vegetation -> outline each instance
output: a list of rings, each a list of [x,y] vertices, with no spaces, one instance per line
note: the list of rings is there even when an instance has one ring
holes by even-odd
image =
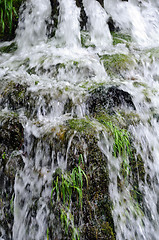
[[[129,46],[129,42],[131,42],[131,36],[127,34],[125,34],[118,32],[112,32],[111,35],[112,33],[113,41],[113,45],[117,45],[119,43],[125,43],[127,47]]]
[[[116,53],[118,54],[108,55],[109,54],[99,56],[101,61],[103,64],[108,74],[109,75],[111,76],[115,74],[120,74],[124,71],[128,70],[132,67],[134,66],[134,61],[131,55],[120,54]]]
[[[83,169],[84,164],[82,155],[81,154],[79,158],[79,162],[78,166],[74,167],[72,171],[73,172],[66,172],[62,174],[60,175],[62,176],[57,176],[53,183],[53,188],[51,194],[51,203],[53,204],[55,198],[56,203],[57,202],[62,202],[60,219],[66,235],[68,234],[69,227],[71,229],[72,235],[72,240],[78,240],[79,238],[79,232],[77,228],[75,227],[73,214],[71,212],[71,206],[72,196],[76,196],[78,204],[78,205],[82,211],[83,199],[83,179],[85,178],[88,187],[88,180],[86,175]]]
[[[126,129],[121,129],[116,125],[114,125],[111,121],[107,122],[105,121],[101,121],[104,126],[110,131],[112,136],[113,136],[114,141],[113,148],[113,155],[116,157],[121,156],[122,158],[122,172],[124,177],[126,177],[129,175],[130,167],[129,160],[128,162],[129,157],[132,157],[132,153],[130,141],[130,137],[129,134]]]
[[[18,19],[18,11],[20,6],[22,2],[22,0],[0,0],[0,39],[2,38],[6,39],[14,35],[14,32],[17,25]]]

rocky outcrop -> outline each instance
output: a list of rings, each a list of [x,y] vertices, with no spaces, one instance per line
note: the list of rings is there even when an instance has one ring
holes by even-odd
[[[133,102],[132,97],[129,93],[118,88],[114,86],[107,88],[101,86],[97,88],[90,92],[90,94],[87,100],[87,105],[88,109],[91,114],[95,114],[95,113],[99,112],[104,109],[109,111],[110,112],[116,111],[115,110],[116,108],[120,108],[121,109],[123,107],[131,108],[135,110],[135,106]]]
[[[12,239],[12,230],[14,218],[13,202],[14,200],[14,186],[15,176],[18,171],[24,167],[24,163],[21,155],[19,151],[22,149],[23,141],[23,129],[22,125],[14,114],[10,115],[5,114],[0,116],[0,238],[2,235],[4,239]]]

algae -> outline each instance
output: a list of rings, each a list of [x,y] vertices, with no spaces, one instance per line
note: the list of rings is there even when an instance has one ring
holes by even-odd
[[[119,32],[112,32],[111,35],[112,33],[113,41],[113,45],[118,45],[116,44],[123,43],[121,44],[125,43],[128,48],[129,46],[129,44],[132,40],[130,35]]]
[[[134,62],[135,64],[133,57],[131,55],[119,54],[115,54],[111,55],[105,54],[107,55],[99,55],[101,63],[103,63],[105,69],[108,75],[111,76],[118,74],[120,74],[124,71],[130,70],[133,66],[134,68]]]

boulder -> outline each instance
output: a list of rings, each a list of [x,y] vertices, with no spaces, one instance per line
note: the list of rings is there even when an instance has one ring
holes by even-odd
[[[92,91],[89,96],[86,103],[88,109],[91,114],[98,112],[103,109],[111,111],[114,111],[116,107],[121,108],[125,107],[134,109],[135,111],[135,106],[133,102],[132,97],[129,93],[118,88],[114,86],[107,88],[103,87],[105,86],[100,86]]]

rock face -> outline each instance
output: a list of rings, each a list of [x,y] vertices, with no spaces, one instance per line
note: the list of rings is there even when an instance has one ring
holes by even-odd
[[[23,128],[17,117],[13,115],[8,116],[4,115],[5,116],[0,116],[0,236],[2,236],[6,239],[12,239],[12,231],[14,216],[13,208],[14,194],[14,184],[15,176],[19,169],[23,169],[24,165],[21,155],[18,151],[22,148],[23,140]]]
[[[102,86],[97,88],[91,92],[89,98],[88,96],[87,103],[88,109],[91,114],[95,114],[95,113],[100,111],[103,109],[111,111],[114,111],[116,107],[120,107],[120,108],[124,107],[131,108],[135,110],[135,107],[130,94],[129,93],[118,88],[113,86],[108,88]]]
[[[65,131],[62,127],[61,132],[56,133],[56,137],[61,139],[57,142],[66,143],[62,146],[67,146],[67,141],[71,138],[69,137],[73,135],[69,148],[67,151],[67,171],[71,172],[74,168],[78,167],[80,153],[84,156],[84,152],[87,152],[87,159],[84,160],[84,164],[82,168],[86,175],[88,182],[87,186],[86,181],[83,177],[83,190],[82,209],[77,205],[78,200],[78,196],[74,193],[71,199],[71,206],[69,210],[74,216],[74,223],[77,228],[80,228],[80,240],[94,240],[98,239],[109,240],[115,240],[115,233],[114,224],[112,216],[111,202],[109,194],[109,175],[106,156],[103,154],[98,146],[98,139],[93,128],[89,123],[84,120],[78,120],[74,119],[69,121],[65,127]],[[59,240],[64,239],[71,239],[71,234],[72,230],[70,226],[67,235],[64,228],[59,232],[55,229],[61,229],[61,221],[59,221],[59,215],[60,209],[64,208],[68,209],[67,202],[63,206],[62,198],[56,202],[56,197],[53,202],[53,206],[50,209],[49,231],[51,239],[55,239]],[[58,168],[53,177],[53,181],[56,181],[57,177],[58,177],[61,186],[61,172]],[[79,224],[82,220],[82,226]],[[50,216],[54,216],[53,218]]]

